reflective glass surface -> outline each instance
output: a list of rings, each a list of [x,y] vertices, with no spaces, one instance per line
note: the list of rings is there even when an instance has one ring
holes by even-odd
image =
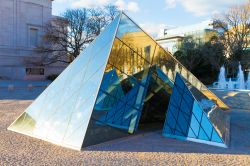
[[[84,142],[83,147],[95,144],[116,138],[123,137],[125,133],[134,133],[137,129],[140,122],[149,120],[143,117],[146,114],[150,114],[150,121],[155,117],[157,118],[160,113],[155,106],[157,105],[153,99],[158,95],[163,95],[157,102],[161,102],[161,110],[163,106],[164,112],[165,113],[168,104],[169,96],[171,95],[173,84],[161,70],[156,65],[149,68],[130,75],[113,65],[109,58],[109,65],[107,66],[105,74],[103,78],[101,86],[91,118],[91,122],[88,127]],[[160,116],[160,117],[165,118],[164,114]],[[113,69],[110,69],[112,65]],[[162,97],[165,97],[164,101]],[[98,139],[94,138],[98,137]]]
[[[209,121],[210,116],[202,108],[199,102],[193,95],[190,90],[190,85],[184,78],[177,74],[176,76],[172,94],[170,100],[167,113],[163,131],[163,135],[167,136],[171,135],[172,136],[178,136],[187,137],[207,141],[219,143],[226,144],[226,140],[224,136],[225,132],[218,127],[218,123],[212,124],[210,120]],[[220,124],[226,128],[226,123],[221,122]],[[221,111],[220,109],[216,111]]]
[[[27,109],[9,128],[11,130],[49,141],[60,145],[80,150],[92,111],[105,69],[110,51],[112,47],[114,36],[120,19],[118,16],[95,41],[72,63],[64,71]]]
[[[164,120],[165,116],[161,114],[168,109],[163,133],[218,142],[224,141],[226,137],[227,129],[224,124],[227,119],[220,107],[224,110],[229,108],[211,92],[196,78],[188,71],[168,52],[159,45],[136,24],[123,13],[117,17],[95,41],[84,50],[84,51],[27,109],[9,128],[11,130],[49,141],[64,146],[79,149],[83,147],[130,134],[136,131],[140,122],[148,121],[148,116],[152,119]],[[208,98],[213,100],[211,107],[205,107]],[[176,79],[176,73],[179,73],[187,81],[183,82],[180,76]]]
[[[91,122],[88,127],[87,133],[84,140],[83,147],[102,142],[112,139],[121,137],[125,135],[125,133],[134,133],[138,125],[138,121],[140,117],[143,102],[148,85],[148,76],[149,70],[147,69],[139,71],[133,71],[128,67],[127,69],[122,65],[125,64],[128,66],[132,55],[128,54],[119,54],[119,51],[115,50],[117,49],[117,44],[120,44],[120,41],[116,40],[113,46],[105,72],[95,105],[91,118]],[[122,47],[118,47],[118,48],[126,50],[127,48],[126,46]],[[125,58],[121,58],[121,56],[126,56]],[[98,135],[98,139],[94,139],[97,137]]]
[[[123,14],[121,18],[120,24],[117,33],[116,37],[129,47],[134,51],[135,51],[139,54],[141,58],[144,58],[146,62],[150,63],[152,65],[158,65],[168,77],[174,81],[175,76],[176,72],[180,73],[186,80],[210,99],[214,101],[219,107],[226,110],[230,108],[226,105],[215,95],[210,91],[190,72],[180,63],[168,52],[159,45],[148,35],[133,22],[130,18]]]

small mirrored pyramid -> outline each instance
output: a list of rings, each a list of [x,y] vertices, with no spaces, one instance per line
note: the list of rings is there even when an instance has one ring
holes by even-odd
[[[164,134],[167,130],[165,121],[169,122],[168,110],[174,111],[170,106],[174,97],[172,93],[175,93],[176,81],[176,73],[179,73],[193,89],[190,93],[198,97],[205,98],[216,106],[215,110],[210,109],[207,118],[213,126],[213,131],[216,130],[218,137],[223,141],[219,143],[225,144],[223,134],[219,133],[217,129],[221,127],[227,128],[225,123],[219,119],[227,117],[220,112],[228,112],[229,108],[215,95],[210,91],[169,53],[165,50],[147,34],[124,13],[120,13],[113,21],[81,54],[75,61],[71,63],[51,85],[26,109],[24,113],[13,122],[8,129],[20,133],[41,139],[55,144],[73,149],[80,150],[85,147],[136,133],[142,130],[155,130],[164,129]],[[197,107],[198,112],[204,112],[204,108]],[[204,128],[204,133],[211,129]],[[193,98],[189,100],[195,101]],[[178,113],[178,109],[174,110]]]
[[[222,111],[216,105],[201,94],[191,85],[180,75],[177,72],[174,85],[173,90],[166,114],[165,124],[163,130],[163,135],[167,137],[175,138],[197,142],[224,147],[228,147],[229,136],[228,134],[230,129],[225,127],[229,125],[229,116],[225,115],[228,113]],[[218,112],[215,115],[214,112]],[[222,125],[226,123],[228,125]]]

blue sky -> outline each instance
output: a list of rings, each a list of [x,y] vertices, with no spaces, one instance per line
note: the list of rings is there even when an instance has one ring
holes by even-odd
[[[217,14],[224,12],[228,8],[233,5],[237,5],[242,4],[249,0],[54,0],[53,5],[53,15],[60,15],[64,11],[69,8],[79,8],[84,7],[89,8],[104,5],[110,3],[116,5],[121,9],[125,11],[133,20],[139,24],[149,33],[159,36],[163,33],[162,31],[164,27],[168,27],[183,26],[197,23],[213,18]]]

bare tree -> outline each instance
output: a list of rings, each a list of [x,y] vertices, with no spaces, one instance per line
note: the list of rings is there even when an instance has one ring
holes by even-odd
[[[111,21],[115,19],[115,17],[119,11],[118,10],[117,6],[112,5],[109,5],[105,6],[105,12],[107,17],[107,21]]]
[[[110,23],[115,17],[118,12],[117,7],[109,5],[101,8],[89,9],[75,9],[67,10],[61,17],[57,17],[50,22],[45,28],[45,34],[43,37],[43,41],[41,45],[35,50],[40,53],[42,58],[39,63],[45,65],[57,62],[71,63],[80,53],[81,51],[85,49],[87,45],[95,39],[95,37],[99,35],[106,25]]]
[[[250,45],[250,36],[249,38],[250,32],[250,0],[249,2],[243,5],[231,7],[226,13],[219,17],[219,19],[215,19],[214,24],[217,28],[221,28],[224,32],[222,36],[221,34],[221,39],[224,45],[225,49],[225,53],[229,60],[236,61],[240,61],[245,52],[244,50]]]
[[[91,32],[94,37],[100,34],[101,32],[104,28],[106,26],[113,20],[119,11],[118,10],[116,6],[110,5],[106,5],[108,6],[102,7],[91,9],[89,9],[89,23],[88,25]]]

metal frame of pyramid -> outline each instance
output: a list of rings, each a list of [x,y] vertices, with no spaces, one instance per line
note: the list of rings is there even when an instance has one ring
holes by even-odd
[[[228,112],[229,108],[217,97],[210,91],[169,53],[165,50],[136,24],[125,14],[122,11],[113,21],[81,54],[75,61],[71,63],[49,87],[12,123],[8,129],[20,133],[47,141],[55,144],[73,149],[80,150],[84,147],[132,134],[137,131],[141,121],[146,117],[146,113],[153,115],[155,109],[164,109],[169,112],[168,101],[173,99],[172,95],[176,74],[178,73],[202,96],[216,105],[218,109],[214,110],[210,107],[209,114],[216,115],[211,117],[206,117],[214,119],[211,124],[219,134],[220,133],[216,119],[218,112]],[[155,96],[163,98],[155,103]],[[158,102],[162,105],[162,108],[156,107]],[[201,104],[199,100],[196,100],[198,104]],[[167,113],[166,120],[166,121],[169,117]],[[223,126],[228,124],[219,124]],[[165,127],[162,131],[166,131]],[[219,136],[224,139],[222,135]]]

